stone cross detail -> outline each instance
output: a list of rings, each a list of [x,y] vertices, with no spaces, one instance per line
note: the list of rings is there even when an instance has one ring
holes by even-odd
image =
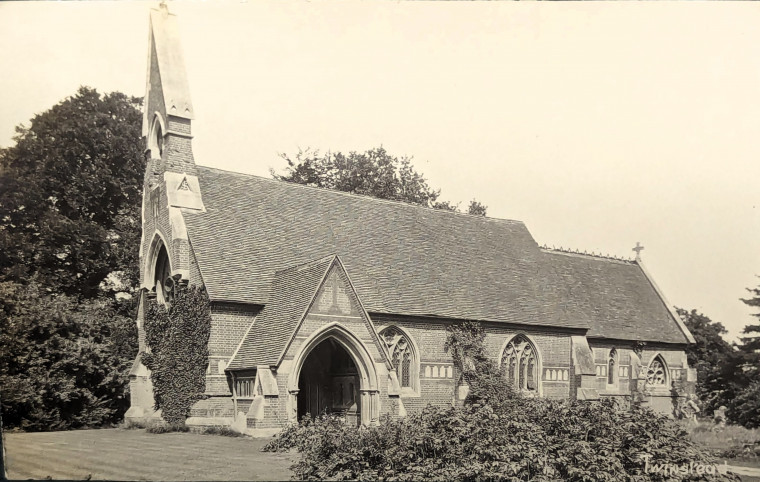
[[[636,252],[635,260],[637,261],[641,261],[641,259],[640,252],[644,249],[643,245],[642,247],[638,241],[636,244],[636,246],[631,250]]]

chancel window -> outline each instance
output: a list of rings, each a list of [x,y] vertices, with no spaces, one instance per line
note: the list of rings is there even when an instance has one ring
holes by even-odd
[[[617,353],[616,348],[611,348],[608,360],[607,375],[607,384],[611,385],[615,384],[616,380]]]
[[[518,335],[508,343],[503,352],[501,362],[508,380],[516,390],[529,393],[538,393],[538,375],[539,371],[537,354],[536,349],[528,339],[522,335]]]
[[[391,357],[391,361],[395,369],[400,387],[403,389],[415,390],[416,380],[415,374],[416,370],[416,364],[415,355],[411,341],[408,338],[402,331],[394,327],[390,327],[383,331],[381,335],[387,346]]]
[[[667,385],[667,369],[664,361],[659,355],[653,359],[648,368],[647,375],[647,383],[651,385]]]

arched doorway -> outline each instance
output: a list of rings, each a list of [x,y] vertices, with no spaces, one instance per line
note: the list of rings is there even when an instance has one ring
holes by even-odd
[[[335,414],[345,417],[347,423],[358,426],[361,422],[360,378],[356,363],[346,349],[333,338],[329,337],[321,342],[312,349],[304,361],[298,380],[298,419],[306,415],[317,416],[324,413]]]
[[[356,400],[356,419],[362,425],[373,425],[379,422],[380,406],[378,376],[374,361],[368,349],[356,335],[337,322],[333,322],[319,329],[306,339],[296,351],[288,379],[289,398],[287,404],[289,421],[293,423],[298,422],[299,408],[304,407],[302,400],[307,399],[307,394],[301,395],[301,389],[315,384],[316,379],[305,375],[302,383],[302,372],[317,374],[326,372],[328,379],[332,380],[336,374],[340,379],[340,370],[332,371],[332,362],[325,361],[330,357],[339,353],[338,348],[344,350],[355,367],[354,384],[354,392],[359,391],[358,396],[354,393]],[[316,348],[324,343],[328,343],[313,358],[311,357]],[[387,370],[393,369],[391,363],[385,359]],[[313,368],[313,360],[321,360]],[[303,408],[305,414],[307,408]]]

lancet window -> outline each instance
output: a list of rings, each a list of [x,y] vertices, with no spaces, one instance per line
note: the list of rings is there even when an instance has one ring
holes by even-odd
[[[607,372],[607,384],[611,385],[615,384],[617,374],[616,369],[618,364],[617,361],[617,352],[615,348],[612,348],[609,354]]]

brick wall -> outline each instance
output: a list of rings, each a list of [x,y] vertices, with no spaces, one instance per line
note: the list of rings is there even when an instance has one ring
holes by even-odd
[[[206,393],[210,395],[218,395],[227,396],[231,395],[231,381],[225,370],[228,361],[242,340],[244,335],[260,310],[258,306],[229,303],[212,303],[212,322],[209,340],[209,363],[206,381]]]
[[[192,148],[192,141],[190,120],[176,117],[170,115],[167,124],[167,134],[164,145],[164,159],[167,171],[197,175]]]
[[[446,328],[451,325],[451,320],[427,319],[389,315],[373,314],[372,318],[378,331],[390,326],[399,326],[412,338],[419,350],[420,362],[420,393],[418,399],[402,397],[407,410],[421,408],[430,403],[437,405],[451,404],[456,397],[456,385],[460,375],[455,373],[441,377],[441,367],[453,367],[452,356],[445,350]],[[541,359],[540,374],[542,395],[549,398],[567,398],[571,396],[572,373],[569,334],[556,330],[491,323],[482,323],[486,335],[484,340],[486,352],[499,365],[504,346],[517,334],[527,335],[534,343]],[[433,375],[438,367],[438,377]]]

